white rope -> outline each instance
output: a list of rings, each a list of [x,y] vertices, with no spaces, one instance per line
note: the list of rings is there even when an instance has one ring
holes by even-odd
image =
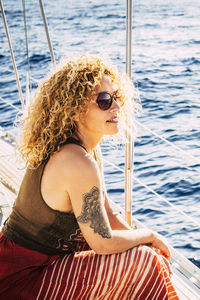
[[[39,0],[39,3],[41,12],[44,25],[46,36],[47,40],[50,53],[52,63],[54,68],[55,68],[55,60],[53,50],[51,43],[48,27],[48,26],[44,10],[42,0]]]
[[[28,34],[26,18],[26,7],[25,0],[22,0],[23,11],[24,21],[25,40],[26,44],[26,48],[27,64],[27,68],[26,85],[26,99],[25,97],[26,101],[25,104],[27,107],[27,102],[29,105],[29,90],[31,90],[30,75],[30,66],[29,55],[28,38]]]
[[[24,101],[21,88],[18,72],[17,68],[13,51],[12,46],[8,29],[6,18],[4,11],[3,4],[2,0],[0,0],[0,4],[2,16],[5,29],[8,42],[11,56],[12,61],[14,70],[15,72],[16,79],[18,90],[20,97],[22,107],[24,110]]]
[[[146,126],[140,123],[139,121],[135,120],[136,124],[137,124],[142,127],[146,130],[150,132],[152,134],[159,138],[169,145],[175,149],[179,151],[183,154],[184,154],[184,156],[192,158],[195,162],[195,163],[200,164],[200,159],[197,158],[192,155],[184,150],[177,146],[173,143],[169,141],[160,135],[150,129]]]
[[[30,69],[29,54],[28,39],[28,32],[27,28],[26,15],[26,7],[25,0],[22,0],[23,13],[24,21],[24,26],[25,36],[26,48],[27,64],[27,70],[29,74],[29,78],[30,76]]]
[[[0,96],[0,100],[6,104],[10,106],[19,112],[22,113],[22,110],[20,109],[16,106],[6,100],[1,97]]]
[[[137,177],[133,176],[133,179],[143,186],[152,193],[162,200],[182,214],[184,216],[194,223],[200,228],[200,223],[199,223],[194,219],[192,217],[188,215],[180,209],[178,208],[173,204],[167,200],[167,199],[160,195],[139,179]],[[121,168],[110,162],[105,159],[103,159],[106,163],[114,167],[120,171],[124,173],[124,170]]]

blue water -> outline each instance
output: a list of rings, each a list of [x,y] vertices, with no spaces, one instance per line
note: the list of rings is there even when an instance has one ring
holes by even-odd
[[[134,170],[134,175],[177,207],[199,222],[200,203],[199,198],[200,190],[200,107],[199,103],[200,83],[200,41],[199,37],[200,27],[200,1],[172,0],[161,1],[135,0],[133,11],[133,37],[132,78],[140,90],[143,112],[136,119],[149,128],[197,158],[199,162],[195,162],[188,156],[172,148],[146,130],[138,126],[138,137],[135,143]],[[126,1],[122,0],[102,1],[91,1],[87,0],[71,1],[59,0],[55,1],[43,0],[56,60],[57,61],[64,55],[87,52],[94,53],[106,53],[117,65],[121,71],[125,71],[125,5]],[[133,185],[133,196],[132,207],[133,215],[149,226],[165,235],[173,246],[190,259],[200,262],[200,229],[189,220],[167,204],[159,199],[134,180]],[[50,69],[50,58],[39,7],[37,1],[26,1],[30,64],[32,77],[37,80],[43,76]],[[25,40],[22,9],[22,1],[6,0],[4,6],[23,92],[25,91],[25,75],[27,69]],[[20,102],[15,81],[15,77],[12,71],[12,65],[2,20],[0,20],[0,81],[1,97],[16,105],[20,108]],[[105,163],[106,181],[109,196],[123,207],[124,192],[123,173]],[[105,141],[102,145],[104,157],[123,169],[124,166],[124,148],[111,146]],[[17,112],[0,101],[0,126],[14,134],[13,124]],[[32,87],[38,86],[36,81],[32,79]]]

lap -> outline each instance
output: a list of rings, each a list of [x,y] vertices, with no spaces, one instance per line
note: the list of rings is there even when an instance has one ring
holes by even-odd
[[[70,299],[90,300],[99,299],[138,299],[134,296],[144,290],[149,292],[154,284],[156,289],[155,280],[158,280],[158,286],[165,276],[169,281],[168,268],[163,258],[148,246],[142,246],[136,247],[122,253],[107,255],[98,255],[92,250],[82,251],[61,256],[51,256],[39,253],[39,252],[26,249],[11,242],[12,246],[4,237],[4,248],[7,242],[5,252],[7,259],[4,265],[4,272],[7,267],[6,273],[0,273],[0,295],[5,295],[2,297],[17,295],[19,299],[39,300],[44,299],[52,300]],[[155,288],[151,291],[155,292]]]

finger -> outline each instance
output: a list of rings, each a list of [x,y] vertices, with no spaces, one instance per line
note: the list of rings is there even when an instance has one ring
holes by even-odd
[[[163,262],[164,264],[166,269],[168,270],[170,278],[172,276],[172,272],[171,267],[169,263],[169,261],[170,260],[166,259],[167,258],[163,256],[163,258],[162,256]]]
[[[163,256],[169,260],[170,260],[171,254],[170,252],[166,250],[166,251],[163,250],[159,248],[152,247],[153,250],[154,248],[154,251],[158,253],[158,254]]]

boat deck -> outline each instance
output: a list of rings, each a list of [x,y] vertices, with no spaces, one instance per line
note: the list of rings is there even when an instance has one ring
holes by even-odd
[[[14,146],[13,147],[12,142],[9,137],[5,134],[1,133],[0,140],[0,228],[10,212],[19,188],[22,179],[25,172],[25,169],[23,165],[16,162]],[[174,249],[172,247],[172,258],[171,262],[174,273],[172,277],[172,280],[176,288],[178,294],[181,300],[200,300],[200,269],[198,268],[183,256]],[[139,228],[144,225],[136,220],[133,220],[133,227]]]

